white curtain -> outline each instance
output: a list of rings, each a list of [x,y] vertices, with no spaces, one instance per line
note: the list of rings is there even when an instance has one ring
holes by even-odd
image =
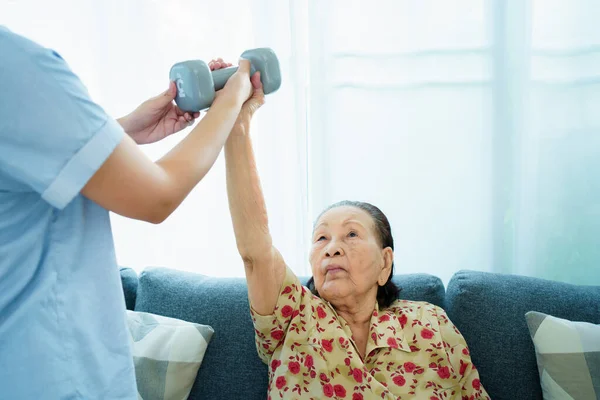
[[[501,0],[479,1],[395,0],[377,1],[343,0],[315,2],[309,21],[311,65],[310,170],[312,215],[331,202],[346,198],[374,202],[390,217],[396,241],[397,272],[428,272],[439,276],[446,282],[459,268],[522,274],[579,283],[600,283],[600,51],[600,3],[593,0]]]
[[[396,243],[396,273],[426,272],[448,280],[459,268],[514,273],[572,282],[600,284],[600,34],[600,3],[594,0],[414,0],[196,1],[105,0],[53,1],[18,0],[0,3],[0,23],[60,52],[83,79],[95,99],[117,118],[145,99],[165,89],[171,64],[185,59],[223,57],[235,63],[243,49],[271,46],[281,59],[284,81],[281,91],[268,97],[253,126],[255,146],[275,243],[296,273],[308,274],[307,254],[312,221],[327,204],[343,199],[364,200],[379,206],[390,218]],[[242,276],[227,205],[223,157],[171,218],[158,227],[113,216],[118,262],[138,269],[158,265],[218,276]],[[185,132],[142,149],[155,160],[181,139]]]

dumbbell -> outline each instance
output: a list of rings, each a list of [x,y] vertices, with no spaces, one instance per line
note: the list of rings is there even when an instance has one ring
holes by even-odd
[[[212,105],[215,97],[215,92],[223,88],[230,77],[238,70],[237,66],[211,71],[207,64],[200,60],[188,60],[173,65],[170,71],[170,79],[177,84],[177,93],[175,101],[179,108],[187,112],[195,112],[207,109]],[[259,71],[265,95],[278,90],[281,84],[281,76],[279,62],[273,50],[269,48],[256,48],[244,52],[241,57],[251,62],[251,76],[257,71]]]

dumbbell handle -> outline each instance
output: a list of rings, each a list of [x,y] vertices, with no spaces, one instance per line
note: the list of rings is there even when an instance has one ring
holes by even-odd
[[[234,66],[212,71],[211,72],[214,84],[215,91],[221,90],[225,85],[229,78],[238,70],[239,66]],[[251,66],[251,72],[250,77],[254,74],[255,70],[253,66]]]

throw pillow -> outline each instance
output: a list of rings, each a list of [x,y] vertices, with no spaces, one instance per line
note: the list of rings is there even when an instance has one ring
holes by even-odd
[[[525,314],[529,329],[535,348],[543,396],[545,400],[556,399],[593,400],[600,399],[600,325],[583,322],[575,322],[558,318],[542,313],[531,311]]]
[[[138,393],[141,399],[181,400],[187,399],[192,388],[205,353],[214,331],[210,326],[197,324],[153,314],[127,310],[127,317],[131,339]]]

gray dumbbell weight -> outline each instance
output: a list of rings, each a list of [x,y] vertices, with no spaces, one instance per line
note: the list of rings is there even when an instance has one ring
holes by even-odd
[[[170,79],[177,84],[177,94],[175,101],[179,108],[188,112],[195,112],[207,109],[212,105],[215,97],[215,92],[223,88],[227,81],[237,70],[237,66],[211,71],[207,64],[200,60],[191,60],[174,64],[170,71]],[[281,76],[279,62],[273,50],[266,48],[258,48],[245,51],[240,57],[251,61],[251,74],[258,70],[261,74],[261,80],[265,94],[273,93],[278,90],[281,84]]]

